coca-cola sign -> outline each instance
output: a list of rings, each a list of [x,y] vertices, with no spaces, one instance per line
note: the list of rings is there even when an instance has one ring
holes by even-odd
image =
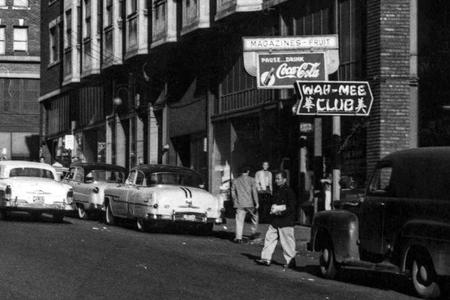
[[[313,80],[311,81],[325,80],[325,70],[324,53],[280,53],[275,54],[258,54],[257,77],[257,87],[263,89],[273,89],[292,88],[294,83],[298,80]]]

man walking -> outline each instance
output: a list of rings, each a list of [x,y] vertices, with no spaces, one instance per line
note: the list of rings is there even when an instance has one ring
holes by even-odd
[[[295,267],[295,261],[296,249],[294,232],[295,214],[295,195],[291,188],[287,184],[287,174],[283,171],[278,171],[275,176],[275,182],[278,187],[274,194],[272,201],[271,211],[272,219],[271,223],[268,228],[265,238],[264,247],[261,254],[261,258],[256,260],[256,263],[263,265],[270,266],[273,253],[279,240],[283,249],[283,253],[286,263],[283,267],[287,268],[291,268]]]
[[[255,180],[249,176],[250,169],[247,167],[243,167],[240,172],[240,176],[234,180],[232,185],[231,194],[233,201],[234,207],[236,210],[236,230],[234,242],[237,243],[242,243],[242,236],[246,214],[249,213],[251,217],[252,225],[251,231],[253,239],[257,236],[258,218],[258,210],[259,206],[258,197]]]

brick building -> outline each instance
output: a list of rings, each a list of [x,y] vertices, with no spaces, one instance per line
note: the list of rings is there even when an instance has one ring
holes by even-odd
[[[21,0],[2,0],[0,4],[0,148],[7,158],[39,160],[39,82],[40,74],[39,70],[40,56],[40,1],[36,0],[27,1]]]
[[[60,0],[42,5],[42,33],[41,96],[43,133],[54,159],[64,159],[63,136],[74,133],[76,144],[71,156],[90,161],[105,161],[130,167],[139,162],[176,164],[195,168],[208,177],[210,190],[216,193],[227,190],[228,181],[240,165],[247,164],[257,168],[263,160],[268,160],[274,169],[282,168],[289,170],[291,184],[301,193],[303,181],[299,168],[299,148],[306,147],[310,163],[306,167],[315,171],[315,177],[319,178],[330,170],[334,150],[330,118],[299,117],[292,115],[291,109],[296,100],[292,90],[257,90],[255,78],[246,73],[243,59],[242,36],[294,36],[338,34],[340,63],[338,71],[330,76],[330,80],[362,80],[370,82],[374,96],[371,116],[367,118],[342,118],[340,155],[342,159],[342,173],[362,183],[377,159],[395,150],[418,146],[450,144],[450,120],[446,101],[449,88],[447,70],[450,7],[445,1],[405,0],[321,0],[136,0],[132,1],[94,0]],[[304,141],[300,141],[299,122],[313,124],[322,128],[322,134],[306,133]],[[313,150],[321,144],[320,151]]]

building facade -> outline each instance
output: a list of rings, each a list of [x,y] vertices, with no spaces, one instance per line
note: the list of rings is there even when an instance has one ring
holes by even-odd
[[[245,164],[257,169],[263,161],[269,161],[273,169],[288,170],[290,183],[303,196],[306,171],[313,170],[316,182],[330,171],[336,159],[340,161],[342,173],[362,185],[377,160],[390,152],[410,147],[449,144],[450,123],[446,101],[449,86],[446,78],[448,50],[449,6],[446,1],[404,0],[321,0],[137,0],[131,1],[95,0],[60,0],[42,4],[41,106],[42,110],[42,134],[54,159],[63,160],[70,156],[72,160],[102,161],[131,167],[139,163],[166,163],[194,168],[204,174],[210,190],[216,194],[228,191],[230,179],[237,175],[238,167]],[[273,90],[258,90],[255,78],[246,73],[243,57],[242,36],[302,36],[338,34],[340,65],[338,71],[330,75],[330,80],[353,81],[369,81],[375,99],[370,117],[342,117],[341,122],[341,137],[338,145],[333,137],[331,117],[318,118],[292,115],[292,106],[297,102],[293,89]],[[74,134],[75,144],[70,153],[65,149],[64,136]],[[300,124],[311,124],[312,131],[302,132]],[[306,153],[306,160],[299,159],[301,153]]]
[[[39,85],[40,73],[39,67],[40,61],[40,1],[36,0],[25,1],[21,0],[2,0],[0,4],[0,148],[2,158],[13,159],[39,160],[39,105],[38,101],[40,84]]]

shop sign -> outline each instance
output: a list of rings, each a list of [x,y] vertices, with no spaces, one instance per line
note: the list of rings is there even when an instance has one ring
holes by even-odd
[[[314,80],[312,81],[324,80],[326,76],[324,58],[324,53],[279,53],[275,54],[258,54],[257,77],[257,85],[259,89],[275,89],[292,88],[292,85],[298,80]]]
[[[296,115],[331,115],[354,116],[369,116],[372,105],[373,96],[368,82],[350,81],[319,81],[315,82],[307,81],[297,81],[295,85],[298,96],[298,101],[293,110]]]
[[[75,143],[74,136],[75,135],[65,135],[64,138],[64,148],[68,150],[74,150]]]
[[[337,35],[320,35],[318,36],[302,36],[280,37],[243,37],[243,51],[261,51],[288,50],[311,49],[338,49],[338,39]]]
[[[301,133],[309,133],[313,131],[313,127],[312,123],[305,123],[301,122],[299,128]]]

